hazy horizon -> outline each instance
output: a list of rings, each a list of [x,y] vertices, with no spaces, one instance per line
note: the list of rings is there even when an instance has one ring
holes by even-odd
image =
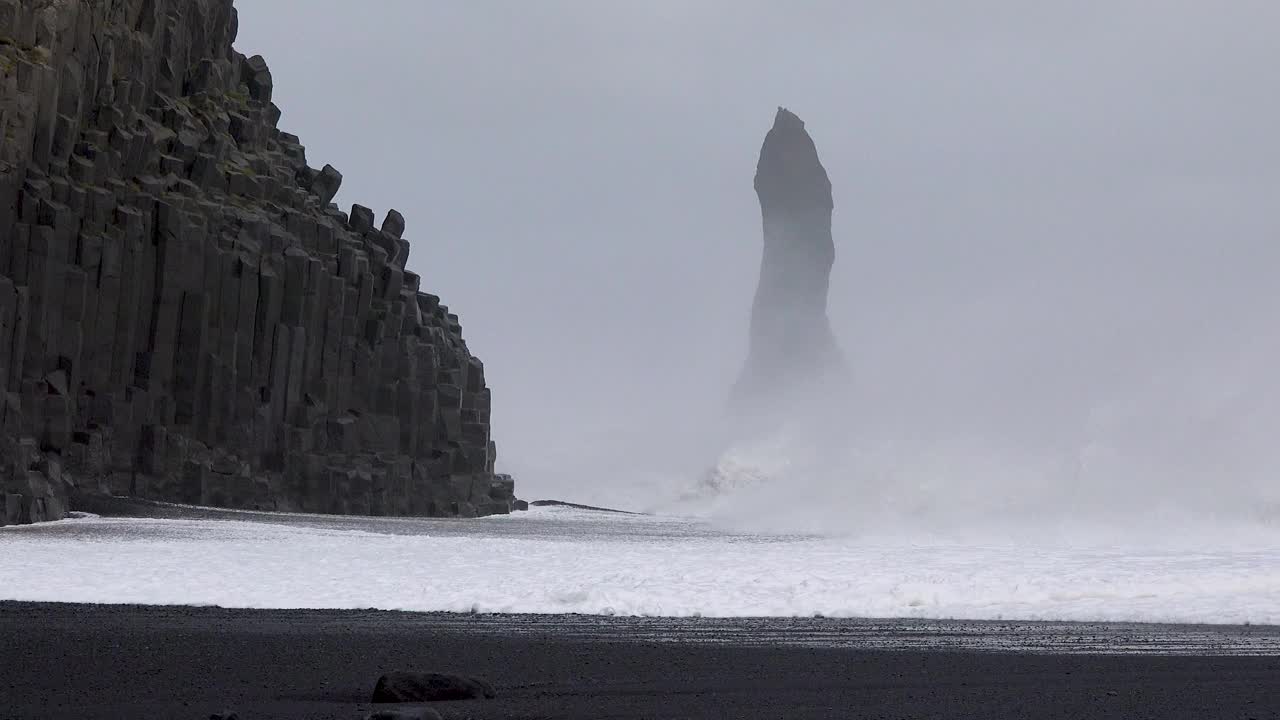
[[[966,508],[966,501],[1072,481],[1105,501],[1131,507],[1166,490],[1188,510],[1236,513],[1278,502],[1279,367],[1280,95],[1266,80],[1280,53],[1272,38],[1280,6],[1243,0],[1226,5],[1138,2],[940,4],[672,2],[425,3],[395,0],[357,6],[325,0],[240,1],[239,51],[264,54],[272,70],[283,129],[301,136],[313,167],[332,162],[346,177],[336,202],[404,212],[412,270],[457,313],[492,386],[500,471],[515,473],[519,495],[635,505],[677,488],[715,460],[723,444],[721,408],[746,352],[746,330],[761,248],[759,208],[751,185],[757,154],[778,105],[803,118],[833,184],[836,256],[830,300],[831,321],[855,378],[846,415],[825,419],[826,441],[858,456],[799,483],[808,493],[857,502],[892,487]],[[1060,492],[1022,497],[1017,512],[1062,507]]]

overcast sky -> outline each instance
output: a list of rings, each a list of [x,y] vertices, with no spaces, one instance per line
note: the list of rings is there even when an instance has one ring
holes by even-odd
[[[240,0],[239,50],[268,58],[285,129],[301,136],[313,166],[333,163],[346,177],[337,202],[404,211],[413,248],[409,266],[460,315],[471,349],[485,361],[495,400],[495,432],[503,468],[520,474],[526,496],[578,493],[599,500],[637,468],[658,467],[694,429],[712,421],[741,363],[762,239],[752,179],[759,146],[779,104],[803,117],[834,185],[836,259],[831,298],[832,324],[855,371],[860,399],[850,418],[930,436],[974,434],[1021,449],[1127,442],[1181,465],[1187,458],[1187,433],[1230,448],[1235,461],[1272,476],[1275,408],[1280,320],[1280,52],[1280,5],[1272,1],[924,2],[597,1]]]

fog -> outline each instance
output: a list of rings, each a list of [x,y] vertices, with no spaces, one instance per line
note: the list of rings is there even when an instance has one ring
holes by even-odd
[[[284,128],[303,137],[312,166],[333,163],[346,177],[337,202],[403,210],[413,248],[408,266],[461,317],[470,348],[486,362],[501,470],[515,474],[520,496],[677,511],[716,464],[731,476],[767,478],[705,505],[723,521],[760,527],[858,533],[898,526],[943,534],[997,528],[1068,536],[1147,527],[1166,534],[1198,522],[1221,528],[1280,522],[1280,383],[1280,92],[1271,76],[1280,63],[1280,7],[1272,2],[925,2],[483,2],[240,0],[240,51],[267,56]],[[803,117],[833,184],[836,257],[830,297],[831,322],[848,362],[853,386],[832,392],[821,410],[780,418],[772,436],[736,437],[724,403],[745,356],[749,313],[761,251],[760,215],[752,184],[757,152],[779,104]]]

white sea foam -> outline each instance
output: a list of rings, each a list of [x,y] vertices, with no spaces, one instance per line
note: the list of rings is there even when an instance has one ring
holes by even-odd
[[[720,531],[698,520],[607,514],[560,509],[537,509],[527,514],[474,521],[441,521],[245,515],[255,520],[154,520],[87,518],[0,531],[0,598],[10,600],[205,605],[254,608],[375,608],[426,611],[619,614],[666,616],[825,616],[1089,620],[1280,624],[1280,537],[1260,536],[1192,549],[1135,545],[1078,547],[1049,544],[918,542],[884,539],[759,535]]]

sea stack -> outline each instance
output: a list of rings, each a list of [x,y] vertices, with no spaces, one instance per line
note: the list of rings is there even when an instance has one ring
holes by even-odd
[[[802,119],[780,107],[761,149],[754,184],[761,208],[764,244],[759,279],[752,309],[748,358],[733,393],[734,408],[741,411],[766,410],[803,389],[815,387],[843,365],[827,316],[827,298],[834,253],[832,229],[832,186]]]

